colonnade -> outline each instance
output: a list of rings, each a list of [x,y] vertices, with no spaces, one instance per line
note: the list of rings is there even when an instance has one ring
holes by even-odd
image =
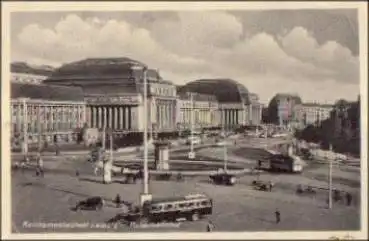
[[[157,101],[156,104],[156,125],[157,129],[162,130],[167,129],[171,129],[175,128],[176,124],[176,108],[172,101]]]
[[[24,132],[25,125],[27,127],[26,131],[30,134],[43,132],[44,133],[69,131],[82,126],[85,121],[85,105],[78,103],[48,103],[47,101],[39,102],[31,101],[33,102],[12,101],[11,107],[12,117],[11,115],[12,127],[12,131],[20,132]]]
[[[103,106],[90,106],[90,116],[91,114],[90,122],[90,126],[94,128],[110,128],[114,130],[127,130],[136,129],[138,125],[137,126],[138,114],[138,110],[137,106],[123,106],[105,105]]]
[[[241,124],[240,121],[241,123],[239,116],[240,118],[240,112],[243,110],[233,109],[222,109],[221,112],[222,119],[222,123],[220,124],[227,126],[231,126]]]

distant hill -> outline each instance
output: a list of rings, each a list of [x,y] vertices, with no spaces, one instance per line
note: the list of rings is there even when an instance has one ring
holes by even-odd
[[[14,73],[30,74],[46,76],[50,76],[53,72],[55,69],[54,67],[46,65],[34,65],[28,64],[24,62],[15,62],[11,63],[11,72]]]

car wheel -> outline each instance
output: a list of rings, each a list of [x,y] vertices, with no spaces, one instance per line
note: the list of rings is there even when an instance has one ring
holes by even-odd
[[[200,218],[198,213],[196,212],[192,214],[191,217],[191,221],[198,221],[199,219]]]
[[[149,223],[149,219],[146,217],[142,217],[140,220],[140,224],[148,224]]]
[[[235,186],[236,181],[236,177],[232,177],[228,180],[228,184],[233,186],[234,184]]]

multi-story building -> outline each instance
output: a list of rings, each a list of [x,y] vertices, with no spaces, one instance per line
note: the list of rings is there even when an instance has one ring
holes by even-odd
[[[324,104],[312,103],[302,103],[304,104],[296,105],[295,108],[295,115],[298,121],[298,122],[302,124],[302,126],[311,125],[319,125],[322,121],[327,119],[330,118],[330,114],[333,109],[333,105]]]
[[[293,94],[279,93],[273,97],[269,103],[268,110],[268,117],[270,122],[278,125],[285,126],[290,126],[295,123],[298,122],[298,119],[295,112],[295,106],[297,105],[301,105],[302,103],[301,98],[297,95]]]
[[[169,81],[164,80],[156,70],[150,69],[143,71],[147,66],[140,62],[127,58],[97,58],[93,59],[87,59],[66,64],[54,71],[53,75],[44,82],[59,85],[78,86],[83,89],[85,100],[87,104],[87,122],[89,126],[101,129],[106,128],[112,130],[114,136],[121,138],[142,140],[145,114],[148,121],[147,126],[150,133],[156,132],[169,135],[175,131],[176,127],[176,87]],[[147,106],[148,110],[146,114],[144,112],[144,73],[146,73],[147,85]]]
[[[229,128],[251,124],[256,124],[260,123],[261,117],[261,106],[258,102],[258,99],[256,95],[251,93],[242,85],[235,80],[227,79],[202,79],[194,81],[188,83],[182,87],[184,92],[205,94],[215,96],[218,102],[218,106],[220,118],[220,125]]]
[[[198,93],[184,92],[179,89],[177,93],[178,97],[178,112],[178,116],[177,120],[180,129],[191,129],[191,119],[193,114],[193,128],[199,130],[211,128],[220,126],[220,118],[218,108],[218,101],[214,95],[200,94]]]
[[[73,87],[55,86],[39,84],[19,83],[11,83],[11,126],[12,146],[26,148],[24,144],[31,144],[36,143],[40,144],[48,143],[50,144],[56,142],[60,143],[67,142],[73,142],[77,141],[77,137],[79,130],[85,123],[85,104],[83,98],[83,94],[80,88]]]

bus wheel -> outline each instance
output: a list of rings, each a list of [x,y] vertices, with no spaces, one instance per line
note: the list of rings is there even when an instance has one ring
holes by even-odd
[[[198,221],[199,219],[199,215],[196,211],[195,213],[193,213],[191,217],[191,221]]]

